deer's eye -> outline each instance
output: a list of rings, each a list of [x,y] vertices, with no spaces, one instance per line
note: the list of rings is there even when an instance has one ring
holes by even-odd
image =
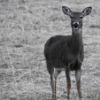
[[[79,18],[83,18],[81,15]]]

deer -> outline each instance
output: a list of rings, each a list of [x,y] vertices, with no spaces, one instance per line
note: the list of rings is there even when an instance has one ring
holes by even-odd
[[[57,35],[50,37],[47,41],[44,46],[44,54],[46,62],[47,68],[47,70],[50,75],[50,82],[52,90],[52,99],[54,100],[58,99],[56,97],[56,88],[57,78],[59,74],[63,71],[65,71],[66,81],[67,88],[66,86],[67,92],[67,99],[70,100],[71,82],[70,74],[72,70],[73,71],[75,72],[75,76],[76,84],[78,95],[79,100],[81,100],[82,96],[81,87],[81,76],[82,68],[81,68],[84,58],[84,48],[82,35],[83,19],[83,18],[91,13],[92,9],[92,7],[86,7],[83,11],[79,12],[73,12],[70,8],[66,6],[62,6],[62,10],[64,14],[69,16],[71,20],[72,35]]]

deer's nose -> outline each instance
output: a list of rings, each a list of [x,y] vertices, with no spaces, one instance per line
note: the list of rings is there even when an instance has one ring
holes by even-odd
[[[74,22],[73,24],[74,28],[78,28],[79,24],[79,22]]]

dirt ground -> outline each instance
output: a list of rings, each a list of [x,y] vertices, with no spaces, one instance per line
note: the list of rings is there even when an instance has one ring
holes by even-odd
[[[83,96],[82,100],[100,100],[100,0],[0,0],[0,100],[50,100],[51,98],[51,91],[49,75],[47,71],[43,53],[44,45],[48,38],[52,36],[60,34],[62,35],[66,35],[71,34],[70,19],[69,17],[64,15],[61,8],[63,4],[69,7],[74,11],[82,11],[85,7],[90,6],[94,7],[93,8],[91,15],[84,18],[83,24],[83,37],[85,52],[85,57],[82,68],[82,90]],[[67,93],[66,88],[66,84],[65,75],[63,71],[59,76],[57,82],[57,94],[58,100],[67,100],[66,97]],[[74,76],[74,72],[72,72],[71,75],[72,86],[71,93],[71,100],[77,100],[77,94],[75,80]]]

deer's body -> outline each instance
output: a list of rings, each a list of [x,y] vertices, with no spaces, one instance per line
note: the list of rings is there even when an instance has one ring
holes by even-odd
[[[51,80],[52,94],[54,100],[56,100],[56,80],[59,73],[63,70],[64,70],[66,75],[67,84],[68,100],[69,98],[71,85],[70,76],[70,71],[75,71],[75,75],[77,83],[77,88],[79,96],[80,99],[81,97],[81,82],[80,78],[81,74],[81,67],[84,57],[84,52],[82,36],[82,18],[87,15],[90,14],[91,10],[91,7],[87,7],[87,8],[83,10],[84,11],[80,13],[78,12],[73,12],[67,7],[63,6],[62,8],[64,13],[65,14],[69,15],[71,19],[72,35],[67,36],[63,36],[59,35],[60,36],[54,36],[52,37],[46,42],[44,51],[45,59],[46,57],[47,68],[50,75]]]
[[[52,65],[51,67],[46,66],[48,67],[48,71],[49,71],[53,68],[50,67],[60,68],[64,68],[68,66],[69,64],[72,65],[76,64],[77,63],[82,63],[84,57],[82,56],[84,56],[83,51],[83,42],[78,38],[80,37],[66,36],[53,36],[55,37],[51,37],[47,42],[45,46],[46,47],[45,50],[45,56],[47,60],[48,66],[50,61]],[[81,68],[73,66],[72,66],[71,65],[70,70],[77,70]]]

